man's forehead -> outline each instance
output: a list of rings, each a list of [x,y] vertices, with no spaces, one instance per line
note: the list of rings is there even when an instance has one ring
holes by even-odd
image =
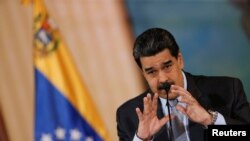
[[[163,66],[164,65],[170,64],[172,61],[171,59],[167,59],[163,60],[159,60],[154,62],[155,61],[150,62],[144,61],[142,63],[142,68],[144,69],[148,69],[159,68]]]

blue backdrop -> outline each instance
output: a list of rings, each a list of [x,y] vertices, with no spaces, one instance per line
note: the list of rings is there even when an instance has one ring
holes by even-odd
[[[242,80],[249,102],[250,100],[250,67],[249,63],[250,57],[250,42],[246,36],[241,25],[240,18],[241,20],[241,12],[237,9],[227,0],[126,0],[129,16],[134,32],[135,37],[145,30],[152,27],[159,27],[167,29],[174,35],[181,49],[184,59],[185,66],[184,69],[194,74],[210,75],[231,76],[240,78]]]

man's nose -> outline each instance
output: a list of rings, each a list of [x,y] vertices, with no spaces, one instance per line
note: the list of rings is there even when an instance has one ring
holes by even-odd
[[[160,71],[159,74],[159,83],[163,83],[168,81],[168,76],[162,71]]]

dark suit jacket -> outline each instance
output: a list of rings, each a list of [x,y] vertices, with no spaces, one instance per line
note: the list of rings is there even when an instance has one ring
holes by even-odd
[[[205,109],[209,109],[217,111],[223,115],[225,119],[227,124],[250,124],[250,108],[241,82],[238,78],[221,77],[195,76],[189,73],[185,72],[187,80],[187,89],[193,96]],[[116,114],[117,126],[118,135],[120,141],[132,141],[138,127],[139,120],[135,111],[136,107],[138,107],[143,111],[143,99],[149,91],[147,91],[142,94],[126,102],[119,107]],[[193,122],[189,120],[189,128],[191,141],[201,141],[205,140],[205,130],[203,126],[199,124]],[[159,132],[154,135],[154,141],[167,141],[168,137],[165,125]],[[157,115],[160,119],[164,116],[162,110],[161,104],[158,99],[158,106]]]

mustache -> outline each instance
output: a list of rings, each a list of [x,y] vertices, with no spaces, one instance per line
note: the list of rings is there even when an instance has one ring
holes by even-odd
[[[169,90],[172,84],[173,85],[176,83],[172,82],[162,82],[164,83],[160,83],[157,88],[159,90],[167,90],[165,89]]]

